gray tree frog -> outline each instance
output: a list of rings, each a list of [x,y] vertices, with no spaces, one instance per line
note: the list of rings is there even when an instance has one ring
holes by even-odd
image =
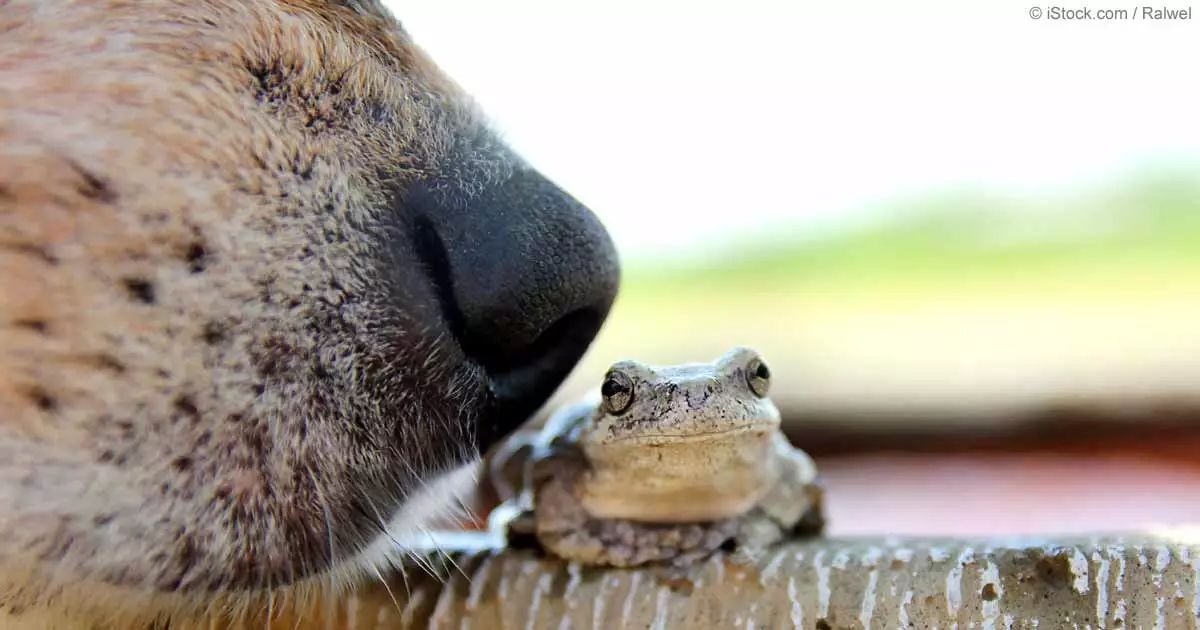
[[[589,564],[625,567],[654,562],[685,565],[728,545],[758,549],[792,534],[819,534],[823,528],[822,494],[813,460],[781,434],[779,411],[767,397],[771,373],[757,351],[736,347],[712,363],[651,367],[635,361],[619,361],[609,369],[598,392],[585,402],[563,409],[540,429],[515,433],[485,460],[485,474],[503,502],[491,515],[490,527],[504,531],[510,544],[532,543],[560,557]]]

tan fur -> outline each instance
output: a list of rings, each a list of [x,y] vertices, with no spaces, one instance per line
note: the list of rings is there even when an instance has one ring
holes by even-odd
[[[385,11],[369,2],[99,1],[0,0],[0,572],[0,625],[43,627],[54,618],[128,623],[247,604],[282,582],[301,594],[368,541],[366,531],[330,531],[329,519],[349,524],[361,494],[394,510],[397,473],[383,461],[397,446],[372,442],[373,426],[354,433],[328,419],[352,408],[421,447],[456,429],[436,412],[477,395],[457,365],[411,322],[385,320],[404,344],[362,335],[380,326],[380,276],[364,253],[390,182],[416,176],[482,125],[472,105],[428,60]],[[413,385],[378,409],[360,392],[363,382],[395,376]],[[392,356],[417,356],[430,367],[421,375],[391,375]],[[419,450],[403,454],[422,479],[446,464]],[[387,419],[393,407],[423,418],[420,423]]]

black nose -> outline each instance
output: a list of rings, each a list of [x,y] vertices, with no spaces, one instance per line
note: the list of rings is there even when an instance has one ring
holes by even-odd
[[[608,233],[587,208],[530,167],[520,166],[508,178],[473,189],[447,181],[417,183],[409,189],[406,204],[415,217],[414,232],[418,253],[430,269],[442,301],[443,312],[465,353],[485,368],[491,381],[495,404],[477,433],[482,448],[511,431],[550,396],[582,355],[598,331],[615,297],[619,276],[617,257]]]

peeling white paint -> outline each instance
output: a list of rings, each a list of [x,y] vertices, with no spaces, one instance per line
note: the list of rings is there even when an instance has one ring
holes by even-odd
[[[536,630],[537,615],[539,611],[543,597],[548,592],[554,576],[548,572],[542,575],[537,581],[532,594],[532,599],[527,617],[527,621],[526,630]],[[449,592],[453,590],[446,587],[445,592]]]
[[[948,570],[945,581],[945,599],[948,613],[951,618],[955,618],[962,604],[962,582],[964,570],[964,565],[968,563],[973,556],[973,550],[968,547],[961,552],[955,561],[954,565]]]
[[[568,581],[564,589],[563,598],[566,601],[569,608],[574,608],[576,604],[573,598],[573,596],[582,580],[582,573],[580,564],[577,562],[570,562],[567,567],[568,577]]]
[[[579,563],[558,563],[505,552],[477,558],[472,570],[438,585],[418,575],[411,597],[399,600],[403,609],[392,615],[374,599],[344,602],[336,617],[368,628],[384,624],[464,630],[501,624],[506,627],[575,630],[618,628],[664,629],[711,610],[711,624],[733,628],[795,627],[810,630],[817,618],[865,630],[907,627],[909,623],[932,628],[1032,628],[1044,620],[1048,628],[1111,628],[1118,618],[1126,628],[1182,628],[1200,615],[1200,558],[1195,549],[1142,543],[1142,550],[1129,544],[1119,552],[1111,537],[1090,545],[1039,541],[1017,549],[987,546],[957,547],[940,541],[918,542],[914,564],[900,564],[905,552],[883,547],[879,541],[839,541],[783,545],[756,558],[760,571],[739,571],[717,559],[686,571],[693,597],[681,597],[673,586],[654,578],[656,570],[601,571],[597,581]],[[1040,585],[1020,586],[1017,582],[1031,575],[1030,553],[1054,554],[1070,568],[1072,589],[1085,597],[1075,597],[1064,588],[1059,598],[1041,599]],[[940,544],[929,556],[948,555],[942,562],[930,565],[922,554]],[[725,583],[714,584],[713,574],[723,571]],[[803,566],[794,565],[788,558],[806,558]],[[983,588],[997,596],[985,601]],[[698,587],[701,574],[709,585]]]
[[[1189,553],[1189,557],[1187,561],[1193,572],[1192,576],[1194,588],[1195,589],[1192,598],[1192,615],[1194,619],[1200,620],[1200,556],[1191,557]]]
[[[1118,594],[1123,592],[1126,578],[1126,551],[1124,547],[1115,547],[1114,551],[1116,555],[1115,559],[1117,564],[1115,590]]]
[[[755,616],[757,609],[757,602],[752,603],[743,624],[745,630],[753,630],[757,625]]]
[[[430,621],[430,625],[436,624],[447,618],[451,607],[455,598],[454,595],[455,590],[452,586],[453,580],[440,590]]]
[[[800,595],[798,592],[794,576],[789,575],[787,585],[787,595],[790,602],[790,619],[794,628],[799,629],[803,628],[803,608]]]
[[[1072,547],[1070,555],[1067,558],[1068,570],[1072,578],[1071,587],[1074,592],[1079,594],[1083,594],[1087,593],[1090,587],[1089,580],[1089,564],[1085,555],[1076,547]]]
[[[493,557],[490,555],[481,561],[476,569],[470,582],[466,606],[467,611],[473,611],[478,607],[483,595],[484,587],[487,581],[487,573],[493,561]]]
[[[830,567],[824,563],[825,552],[823,550],[814,555],[814,569],[817,575],[818,607],[818,613],[821,618],[827,617],[830,604]]]
[[[1168,547],[1164,545],[1158,545],[1156,550],[1155,563],[1156,570],[1165,571],[1170,562],[1170,551]]]
[[[1127,616],[1126,601],[1123,597],[1115,601],[1113,618],[1114,622],[1120,619],[1123,623],[1127,621],[1126,616]]]
[[[879,574],[878,568],[872,568],[868,576],[868,581],[864,592],[860,610],[859,619],[863,626],[864,630],[870,630],[872,618],[876,602],[876,591]]]
[[[401,623],[402,627],[409,627],[413,625],[415,612],[423,603],[426,596],[425,589],[419,588],[411,594],[405,603],[405,607],[401,613]]]
[[[713,568],[714,576],[714,584],[723,584],[725,577],[724,561],[716,555],[710,557],[710,563]]]
[[[773,579],[783,561],[788,556],[785,550],[780,549],[774,553],[766,566],[760,573],[760,582],[765,585],[765,581]]]
[[[630,576],[629,583],[627,586],[628,592],[622,607],[622,621],[626,620],[630,618],[642,579],[642,571],[635,571]]]
[[[651,627],[656,630],[663,630],[667,628],[667,618],[669,610],[669,606],[670,590],[664,587],[659,587],[655,607],[655,616]]]
[[[1098,550],[1092,552],[1092,558],[1097,566],[1095,577],[1096,599],[1096,620],[1099,627],[1105,627],[1107,623],[1108,605],[1108,581],[1110,566],[1110,561]]]
[[[592,629],[600,629],[605,627],[603,623],[606,609],[606,603],[608,600],[607,594],[610,589],[610,585],[616,583],[615,580],[601,580],[593,603]]]
[[[909,590],[905,594],[904,598],[898,608],[898,622],[901,628],[907,628],[910,622],[908,614],[908,608],[913,599],[913,591]]]

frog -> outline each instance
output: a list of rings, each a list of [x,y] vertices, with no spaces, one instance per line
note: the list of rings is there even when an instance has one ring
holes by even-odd
[[[482,473],[501,503],[490,514],[488,528],[511,547],[535,547],[560,558],[595,566],[632,567],[649,564],[690,565],[725,548],[753,553],[787,537],[820,535],[824,528],[824,490],[812,458],[782,434],[779,410],[768,396],[772,372],[758,351],[739,345],[712,362],[656,367],[629,359],[610,365],[599,388],[580,401],[553,414],[540,429],[526,429],[513,434],[485,459]]]

